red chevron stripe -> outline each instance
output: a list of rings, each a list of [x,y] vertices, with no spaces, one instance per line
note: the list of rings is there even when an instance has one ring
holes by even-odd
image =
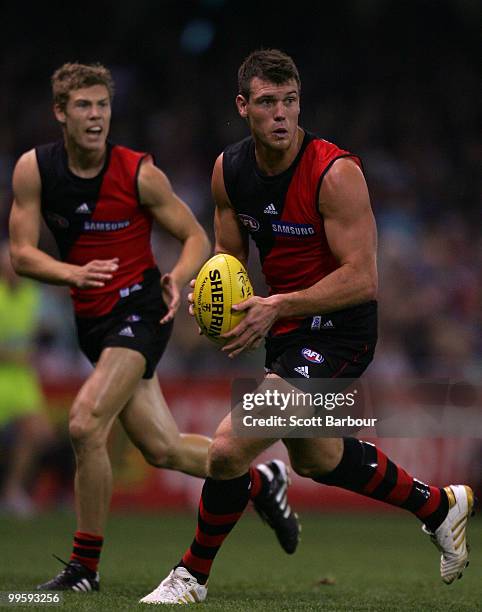
[[[403,469],[397,466],[397,482],[394,488],[385,499],[386,502],[395,505],[402,505],[408,498],[411,492],[413,484],[413,478]]]
[[[213,560],[209,559],[202,559],[192,554],[190,550],[187,550],[182,559],[182,563],[188,568],[202,574],[209,575],[210,570]]]
[[[377,454],[377,466],[374,473],[372,477],[364,487],[362,492],[367,495],[370,495],[382,481],[385,475],[387,464],[387,456],[376,448]]]
[[[430,487],[430,497],[420,509],[415,512],[415,514],[419,519],[423,519],[431,514],[436,511],[439,505],[440,505],[441,495],[440,489],[436,487]]]
[[[214,535],[210,535],[203,533],[197,526],[195,538],[198,544],[202,546],[213,547],[218,547],[221,545],[228,534]]]

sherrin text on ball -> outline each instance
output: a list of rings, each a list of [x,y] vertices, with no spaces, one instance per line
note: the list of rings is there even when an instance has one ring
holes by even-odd
[[[208,260],[201,269],[196,279],[193,294],[194,315],[202,333],[217,344],[222,345],[227,341],[220,335],[230,331],[245,317],[246,311],[236,312],[231,307],[255,295],[246,269],[240,261],[232,255],[224,254],[217,254]]]

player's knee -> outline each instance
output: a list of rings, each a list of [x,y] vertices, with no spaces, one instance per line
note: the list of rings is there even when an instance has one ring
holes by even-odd
[[[211,445],[208,454],[208,461],[207,465],[208,471],[208,476],[214,479],[220,480],[234,478],[244,473],[249,468],[249,462],[247,465],[242,453],[224,439],[219,440],[214,440]]]
[[[81,418],[83,419],[75,418],[69,422],[69,430],[70,438],[75,449],[77,450],[84,447],[92,448],[105,445],[105,435],[99,428],[95,418]]]
[[[69,421],[69,434],[75,450],[85,447],[90,447],[103,446],[106,442],[106,433],[103,429],[101,420],[98,414],[96,414],[96,403],[88,400],[79,400],[73,405]]]
[[[341,440],[329,439],[324,445],[319,447],[316,454],[312,454],[309,458],[301,456],[297,457],[290,456],[292,468],[297,474],[303,477],[315,479],[325,475],[333,471],[339,463],[343,452],[343,444]]]
[[[292,460],[291,465],[295,473],[302,477],[309,478],[314,478],[320,475],[320,471],[321,469],[319,465],[305,463],[303,462],[293,462]]]
[[[323,476],[331,472],[336,467],[336,463],[331,456],[329,457],[321,457],[316,462],[310,463],[302,461],[292,461],[291,464],[293,469],[299,476],[309,478],[315,479],[321,476]]]
[[[320,457],[315,462],[297,461],[291,461],[291,466],[296,473],[304,478],[318,478],[327,474],[328,474],[334,470],[338,463],[332,455]]]

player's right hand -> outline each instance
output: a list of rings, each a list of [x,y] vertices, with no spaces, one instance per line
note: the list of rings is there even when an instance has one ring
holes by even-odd
[[[119,257],[107,260],[93,260],[82,266],[75,266],[72,275],[72,285],[79,289],[99,288],[105,286],[105,284],[113,278],[113,274],[119,269]]]

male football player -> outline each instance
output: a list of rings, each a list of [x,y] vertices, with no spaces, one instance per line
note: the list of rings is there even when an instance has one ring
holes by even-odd
[[[114,84],[110,73],[104,66],[69,63],[59,68],[52,77],[54,112],[63,132],[62,140],[37,147],[22,155],[16,165],[13,178],[14,199],[10,217],[10,241],[12,262],[17,273],[45,282],[70,286],[80,347],[95,367],[75,398],[69,417],[69,431],[76,458],[75,493],[77,524],[71,557],[64,570],[51,580],[39,585],[39,589],[89,591],[99,589],[98,565],[111,495],[111,467],[106,445],[114,420],[118,418],[132,442],[140,449],[149,464],[205,478],[209,438],[195,434],[180,434],[165,402],[155,371],[170,335],[182,287],[196,274],[211,250],[208,238],[188,207],[174,192],[166,175],[154,165],[152,156],[108,142]],[[153,220],[181,242],[182,249],[173,270],[161,276],[151,250],[150,239]],[[45,220],[58,245],[60,261],[38,248],[41,218]],[[273,494],[270,499],[260,496],[254,501],[258,511],[264,511],[272,525],[280,510]],[[287,478],[284,472],[275,484],[276,494]],[[297,544],[284,542],[284,533],[278,529],[277,534],[285,548]]]
[[[376,228],[360,158],[301,128],[298,123],[300,108],[300,76],[292,59],[280,50],[259,50],[249,55],[239,68],[236,104],[241,117],[246,120],[252,136],[227,147],[215,162],[212,183],[215,212],[216,252],[228,253],[247,263],[249,234],[258,247],[263,271],[271,292],[269,297],[254,296],[235,307],[247,315],[225,338],[229,340],[223,349],[230,357],[257,346],[266,338],[266,367],[268,380],[300,379],[359,378],[372,359],[377,338],[377,307]],[[441,578],[449,584],[460,577],[467,563],[466,525],[473,508],[473,492],[468,485],[452,485],[442,488],[422,483],[393,462],[378,447],[353,437],[337,438],[283,438],[295,472],[325,485],[338,486],[407,510],[420,519],[424,530],[441,551]],[[248,503],[250,488],[258,485],[247,467],[258,454],[273,444],[274,439],[235,437],[230,414],[220,423],[209,451],[208,472],[200,503],[195,539],[166,579],[140,602],[151,603],[175,603],[200,601],[206,598],[209,573],[217,551]],[[226,500],[236,497],[237,505],[228,506]]]

